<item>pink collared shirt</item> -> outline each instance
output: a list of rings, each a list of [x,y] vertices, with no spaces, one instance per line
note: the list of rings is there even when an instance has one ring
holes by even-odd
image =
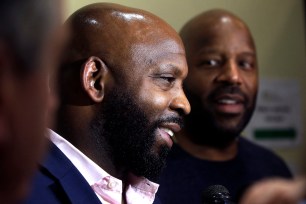
[[[91,187],[97,182],[102,180],[104,185],[105,183],[105,188],[102,188],[103,192],[111,200],[121,201],[123,193],[122,187],[123,185],[122,181],[112,176],[106,172],[80,151],[69,142],[59,135],[53,131],[49,129],[49,135],[50,139],[68,158],[79,171]],[[131,174],[129,177],[129,182],[127,185],[124,193],[126,198],[127,204],[152,204],[154,200],[156,192],[157,192],[159,185],[143,177],[138,177]],[[101,202],[107,204],[111,202],[109,202],[101,197],[97,195]]]

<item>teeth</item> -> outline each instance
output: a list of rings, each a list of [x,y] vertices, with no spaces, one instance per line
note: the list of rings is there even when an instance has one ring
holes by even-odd
[[[171,130],[166,128],[162,128],[164,131],[172,137],[174,134],[175,133]]]
[[[238,103],[234,100],[228,99],[223,99],[218,101],[220,102],[218,103],[229,104],[234,104]]]

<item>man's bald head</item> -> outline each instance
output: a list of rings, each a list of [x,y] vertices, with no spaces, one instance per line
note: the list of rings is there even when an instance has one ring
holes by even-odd
[[[220,29],[224,29],[226,33],[229,32],[234,32],[237,30],[243,30],[247,33],[249,40],[250,44],[255,47],[252,36],[247,25],[244,22],[244,21],[232,13],[228,11],[219,9],[213,9],[215,10],[210,10],[202,13],[193,18],[184,25],[180,32],[180,35],[184,43],[186,50],[187,56],[192,46],[196,46],[197,43],[199,48],[204,43],[206,43],[212,39],[214,35],[222,34]]]
[[[157,42],[169,39],[169,36],[178,42],[180,41],[175,32],[171,27],[158,17],[148,12],[139,9],[131,8],[116,4],[106,3],[96,3],[82,8],[77,11],[68,19],[67,23],[71,28],[72,40],[67,54],[66,63],[69,63],[87,58],[91,56],[98,56],[110,67],[115,67],[119,65],[118,63],[124,64],[137,53],[133,53],[133,48],[138,44],[151,44],[153,45]]]

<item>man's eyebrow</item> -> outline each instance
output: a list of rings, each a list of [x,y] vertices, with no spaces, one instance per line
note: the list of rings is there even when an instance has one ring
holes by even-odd
[[[217,54],[221,52],[222,51],[216,48],[204,48],[200,50],[198,54],[200,55],[207,54]],[[245,55],[247,55],[256,56],[256,55],[255,51],[254,51],[250,49],[246,49],[246,50],[241,52],[240,54]]]
[[[161,66],[160,67],[160,71],[171,71],[175,73],[177,75],[181,74],[182,72],[182,68],[181,70],[178,66],[171,63],[168,63],[168,64]]]
[[[200,56],[202,54],[214,54],[220,52],[218,49],[212,48],[204,48],[205,49],[201,49],[199,52]]]
[[[241,55],[249,56],[254,57],[256,57],[256,53],[251,51],[244,51],[246,52],[242,52]]]

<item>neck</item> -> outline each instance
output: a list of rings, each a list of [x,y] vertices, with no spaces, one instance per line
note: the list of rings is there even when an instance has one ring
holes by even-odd
[[[180,147],[193,156],[200,159],[212,161],[225,161],[233,159],[237,154],[238,150],[238,140],[236,139],[234,140],[225,147],[223,148],[218,148],[206,145],[198,144],[196,144],[190,140],[187,132],[186,131],[182,131],[181,133],[176,136],[177,142]]]
[[[61,107],[58,116],[58,122],[55,131],[67,140],[89,158],[99,166],[105,171],[111,175],[119,179],[124,179],[125,171],[117,167],[107,151],[109,148],[105,142],[97,142],[97,139],[91,135],[90,126],[90,121],[92,120],[93,116],[92,112],[95,112],[96,110],[90,107],[71,106]]]

